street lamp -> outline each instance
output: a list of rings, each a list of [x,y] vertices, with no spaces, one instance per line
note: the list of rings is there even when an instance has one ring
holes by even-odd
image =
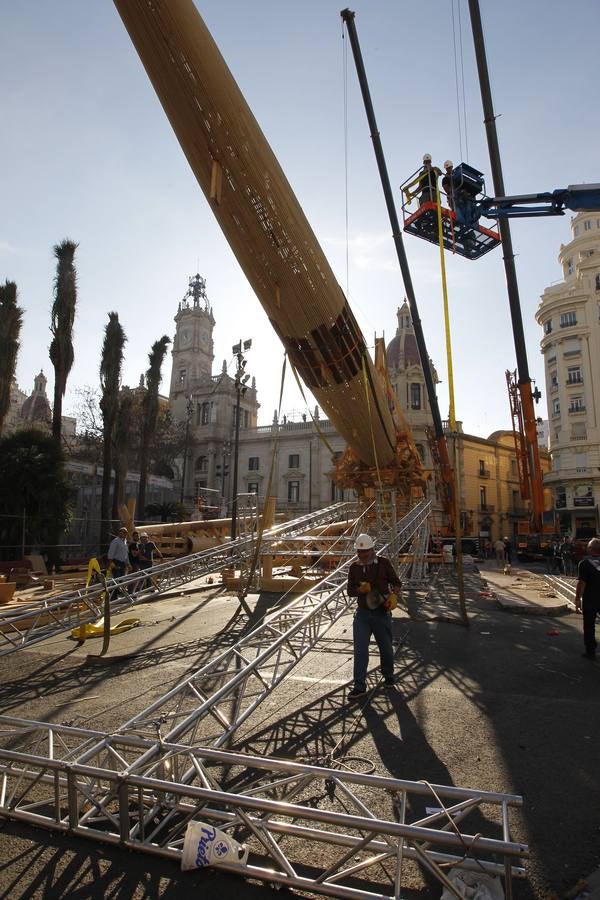
[[[242,351],[248,351],[252,345],[251,339],[240,341],[232,347],[232,351],[236,358],[235,388],[236,392],[235,419],[234,456],[232,495],[232,510],[231,541],[235,540],[237,536],[237,502],[239,443],[240,417],[240,409],[241,397],[247,392],[247,384],[251,375],[244,373],[247,362]]]
[[[186,476],[187,461],[189,449],[189,440],[190,424],[193,412],[193,396],[191,393],[188,398],[186,410],[186,423],[184,445],[184,449],[182,471],[182,476],[180,500],[181,505],[183,505],[184,499],[185,478]]]

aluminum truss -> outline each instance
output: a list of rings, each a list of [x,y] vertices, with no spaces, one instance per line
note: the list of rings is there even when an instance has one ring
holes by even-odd
[[[412,563],[406,581],[404,582],[407,587],[415,587],[423,584],[428,575],[427,552],[429,544],[429,537],[430,535],[429,522],[417,532],[413,539],[412,550]]]
[[[163,742],[161,758],[143,776],[124,768],[129,757],[149,754],[152,743],[131,734],[112,738],[113,766],[103,767],[67,760],[77,742],[101,742],[100,732],[3,717],[1,738],[11,749],[0,749],[0,815],[78,836],[179,861],[185,830],[191,819],[217,826],[248,846],[251,853],[248,863],[223,866],[226,870],[248,877],[331,896],[363,900],[399,897],[407,867],[417,861],[456,896],[460,896],[445,874],[448,866],[505,877],[506,897],[512,897],[512,877],[525,875],[521,864],[527,856],[527,846],[511,839],[510,810],[521,805],[520,796],[408,781],[223,751]],[[196,774],[196,785],[184,784],[182,775],[192,769]],[[475,819],[469,833],[462,825],[467,816]],[[316,806],[314,797],[328,797]]]
[[[576,579],[569,579],[563,576],[544,575],[544,580],[552,590],[573,607],[575,606]]]
[[[17,609],[3,611],[0,615],[0,656],[6,655],[100,618],[103,614],[104,585],[96,584],[47,599],[20,605]],[[256,543],[255,534],[226,544],[154,566],[151,571],[151,584],[148,586],[148,574],[132,573],[117,579],[107,579],[111,612],[119,613],[141,602],[228,567],[241,565],[253,555]],[[320,525],[356,515],[356,506],[350,503],[339,503],[274,527],[263,533],[266,546],[282,537],[299,535]]]
[[[355,900],[400,895],[404,863],[416,860],[458,897],[444,870],[448,864],[505,876],[506,894],[511,897],[512,875],[524,875],[520,864],[528,848],[510,839],[509,808],[520,804],[520,797],[365,775],[227,752],[220,748],[349,605],[344,591],[349,560],[328,578],[272,616],[232,648],[195,673],[111,735],[0,716],[4,749],[0,749],[0,815],[171,858],[180,857],[185,828],[191,819],[210,822],[248,842],[253,855],[249,864],[229,866],[229,870],[250,877]],[[400,522],[392,541],[384,547],[391,556],[428,528],[429,503],[423,502]],[[459,824],[470,811],[479,811],[475,833],[463,833]],[[313,806],[315,793],[322,795],[324,785],[329,809]],[[436,812],[418,812],[418,800],[436,802]],[[500,812],[483,819],[484,806],[500,806]],[[325,843],[329,848],[326,864],[317,848]]]

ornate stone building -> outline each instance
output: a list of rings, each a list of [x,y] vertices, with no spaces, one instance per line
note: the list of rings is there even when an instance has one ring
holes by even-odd
[[[50,432],[52,424],[52,410],[47,394],[47,379],[42,370],[34,379],[34,387],[29,397],[20,389],[15,378],[13,378],[10,395],[10,407],[3,426],[2,434],[5,436],[19,430],[29,428],[36,428]],[[67,440],[74,437],[76,428],[76,419],[69,416],[62,416],[63,439]]]
[[[188,451],[186,458],[184,494],[188,507],[200,496],[208,507],[231,510],[231,500],[236,398],[235,379],[228,374],[225,362],[219,375],[212,375],[214,319],[202,278],[198,275],[191,279],[189,289],[177,312],[169,402],[175,419],[187,423]],[[258,405],[255,382],[241,400],[238,479],[238,492],[256,493],[261,501],[265,496],[272,464],[272,492],[277,498],[279,510],[294,516],[341,499],[350,499],[351,491],[342,492],[333,482],[334,457],[342,454],[346,444],[327,419],[314,422],[306,414],[278,419],[275,414],[271,425],[257,426]],[[496,432],[487,439],[463,434],[460,422],[456,440],[461,484],[461,510],[464,532],[483,539],[516,534],[516,522],[528,515],[520,496],[512,431]],[[427,468],[433,466],[425,430],[431,423],[431,413],[407,301],[397,312],[398,328],[386,351],[391,382],[410,422],[416,444]],[[431,478],[429,492],[442,520]],[[430,360],[434,382],[439,380]]]
[[[571,219],[572,240],[565,245],[561,245],[558,257],[563,276],[562,280],[544,289],[535,319],[543,328],[541,347],[544,358],[552,471],[546,475],[545,484],[553,491],[555,508],[560,520],[561,530],[584,540],[600,531],[598,508],[600,493],[600,390],[598,376],[600,369],[600,219],[598,212],[581,212]]]

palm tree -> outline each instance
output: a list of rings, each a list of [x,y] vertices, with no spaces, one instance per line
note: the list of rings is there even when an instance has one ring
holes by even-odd
[[[50,359],[53,365],[55,373],[52,433],[55,440],[60,443],[62,422],[62,400],[65,393],[67,380],[74,361],[74,352],[72,340],[77,296],[76,271],[74,264],[74,257],[78,244],[66,239],[54,246],[53,251],[57,261],[57,266],[54,284],[54,299],[51,312],[51,322],[50,329],[53,337],[49,350]]]
[[[10,393],[15,371],[17,356],[19,348],[19,337],[22,324],[23,310],[17,306],[17,288],[15,283],[7,280],[4,285],[0,285],[0,434],[7,413],[10,407]]]
[[[144,516],[146,488],[149,464],[150,446],[156,430],[159,409],[158,394],[161,378],[161,368],[171,339],[165,335],[153,344],[149,356],[149,367],[146,374],[146,392],[142,401],[142,435],[140,457],[140,477],[137,506],[139,518]]]
[[[103,343],[100,367],[100,381],[102,393],[100,404],[103,420],[103,471],[101,501],[101,517],[100,546],[104,546],[108,535],[110,486],[112,467],[112,444],[119,403],[119,393],[121,381],[121,370],[123,359],[123,351],[126,337],[116,312],[110,312]]]
[[[131,391],[124,387],[120,394],[118,411],[115,426],[113,440],[115,478],[112,515],[114,519],[118,518],[120,505],[124,502],[124,493],[125,481],[128,465],[128,456],[132,432],[133,409],[135,400]]]

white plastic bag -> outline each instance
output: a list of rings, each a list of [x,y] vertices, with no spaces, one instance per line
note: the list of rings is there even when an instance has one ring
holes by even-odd
[[[208,866],[218,866],[224,864],[237,864],[244,865],[247,861],[249,852],[247,847],[238,843],[229,835],[209,824],[200,822],[191,821],[188,825],[185,834],[181,868],[186,871]]]
[[[459,869],[455,867],[448,872],[448,877],[450,881],[457,889],[461,897],[471,900],[504,900],[505,895],[499,878],[485,873]],[[455,900],[454,895],[445,887],[441,896],[441,900]]]

